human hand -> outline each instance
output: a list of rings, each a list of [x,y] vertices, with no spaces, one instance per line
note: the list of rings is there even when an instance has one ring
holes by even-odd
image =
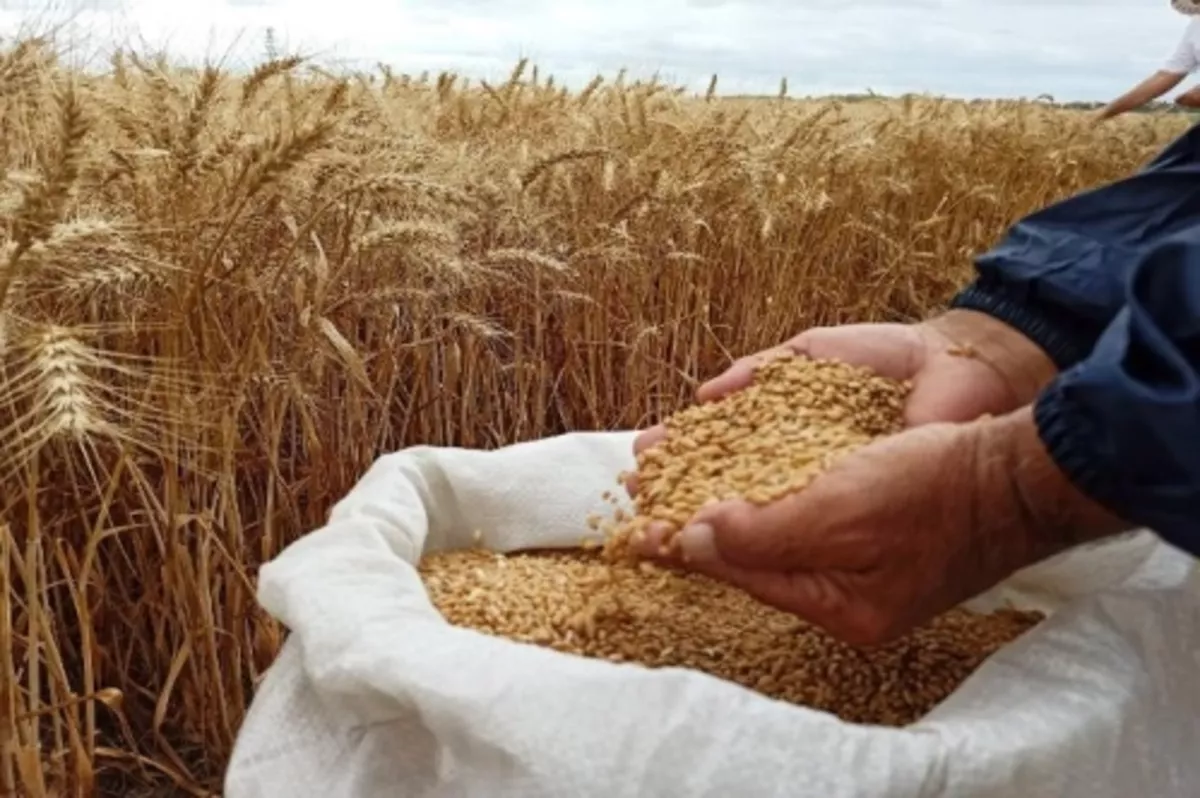
[[[761,507],[737,500],[703,507],[677,537],[678,546],[662,547],[667,527],[655,527],[635,545],[643,556],[706,574],[738,586],[765,603],[793,613],[853,646],[888,642],[1001,581],[1014,571],[1078,544],[1132,528],[1079,493],[1057,467],[1041,444],[1029,406],[1003,416],[969,423],[929,423],[877,441],[844,457],[803,490]]]
[[[1056,374],[1056,368],[1044,351],[1017,330],[982,312],[956,309],[921,324],[878,323],[812,328],[772,349],[741,358],[720,375],[702,385],[696,394],[699,402],[711,402],[750,385],[755,366],[771,355],[794,352],[814,359],[835,359],[870,369],[884,376],[914,383],[906,407],[906,423],[912,427],[935,422],[968,421],[985,414],[1001,415],[1029,403]],[[635,455],[664,439],[665,429],[661,424],[639,433],[634,442]],[[632,494],[637,488],[632,479],[627,486]]]

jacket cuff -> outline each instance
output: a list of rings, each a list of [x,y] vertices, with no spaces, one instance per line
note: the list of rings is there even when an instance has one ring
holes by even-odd
[[[981,280],[975,280],[950,301],[950,307],[972,310],[986,313],[1016,329],[1044,350],[1061,372],[1086,358],[1093,348],[1096,338],[1085,325],[1062,319],[1063,312],[1048,311],[1031,301],[1006,296],[1000,287],[987,285]]]
[[[1119,502],[1116,492],[1117,483],[1114,477],[1103,468],[1105,458],[1095,450],[1095,444],[1100,438],[1094,422],[1083,414],[1070,414],[1069,401],[1062,391],[1061,378],[1051,383],[1036,399],[1033,406],[1034,422],[1042,442],[1051,458],[1068,479],[1076,488],[1109,511],[1123,517],[1125,508],[1114,506]]]
[[[1113,446],[1108,445],[1104,422],[1081,410],[1072,399],[1061,375],[1039,395],[1033,406],[1034,423],[1041,441],[1051,459],[1076,489],[1113,515],[1127,522],[1152,531],[1167,543],[1195,557],[1200,557],[1200,537],[1196,533],[1195,515],[1196,491],[1163,486],[1146,492],[1132,485],[1123,459]]]

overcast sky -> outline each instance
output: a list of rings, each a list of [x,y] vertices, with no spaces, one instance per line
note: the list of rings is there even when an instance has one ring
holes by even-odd
[[[0,36],[11,35],[22,21],[61,18],[70,11],[89,36],[92,49],[124,40],[133,32],[181,57],[198,61],[211,54],[239,67],[252,63],[263,51],[264,31],[271,26],[280,45],[318,56],[318,60],[354,65],[388,62],[398,71],[451,69],[484,77],[503,75],[524,55],[567,84],[580,85],[598,72],[612,77],[623,65],[636,75],[658,74],[672,82],[702,89],[714,71],[724,92],[773,93],[786,75],[792,96],[872,90],[883,93],[922,92],[960,96],[1053,96],[1059,99],[1110,99],[1153,71],[1175,47],[1189,20],[1170,9],[1168,0],[635,0],[74,0],[0,0]]]

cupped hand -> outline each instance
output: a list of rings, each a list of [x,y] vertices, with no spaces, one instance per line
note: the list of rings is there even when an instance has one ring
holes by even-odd
[[[750,385],[755,365],[778,353],[794,353],[815,359],[835,359],[870,369],[885,377],[912,381],[912,389],[905,409],[908,427],[937,422],[968,421],[985,414],[1001,415],[1027,404],[1056,375],[1056,367],[1043,350],[1013,328],[981,312],[957,309],[920,324],[874,323],[808,329],[777,347],[739,359],[721,375],[703,384],[696,393],[699,402],[710,402]],[[636,454],[661,441],[666,431],[659,424],[638,434],[633,448]],[[637,486],[631,481],[628,487],[634,493]]]
[[[798,615],[853,645],[882,644],[993,586],[1018,569],[1081,543],[1131,528],[1080,494],[1059,470],[1041,444],[1028,406],[1001,417],[966,423],[928,423],[880,440],[844,457],[802,491],[761,507],[738,501],[706,506],[679,534],[679,548],[660,549],[663,530],[652,530],[639,545],[643,556],[706,574],[740,587],[763,602]]]

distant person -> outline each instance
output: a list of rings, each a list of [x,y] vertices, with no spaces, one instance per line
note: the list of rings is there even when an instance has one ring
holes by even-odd
[[[1097,121],[1103,121],[1139,108],[1167,93],[1200,67],[1200,0],[1171,0],[1171,5],[1177,12],[1192,18],[1174,52],[1163,64],[1159,70],[1123,95],[1113,100],[1097,114]],[[1175,99],[1176,105],[1189,109],[1200,109],[1200,86],[1186,91]]]

